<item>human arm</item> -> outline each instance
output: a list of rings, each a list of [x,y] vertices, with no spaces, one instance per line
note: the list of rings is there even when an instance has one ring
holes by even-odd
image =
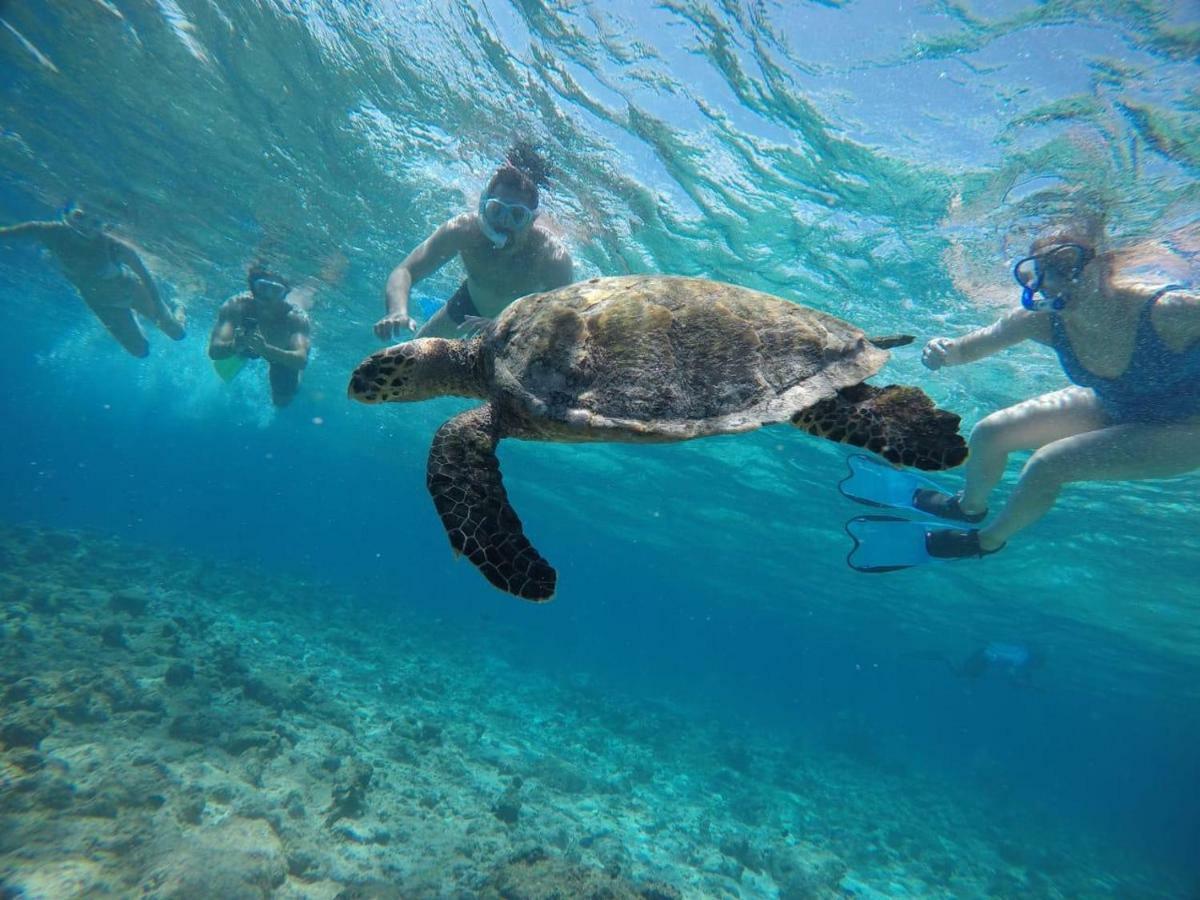
[[[412,285],[433,273],[462,250],[466,243],[468,233],[467,224],[470,216],[460,216],[442,225],[430,237],[414,250],[390,273],[385,289],[386,315],[373,326],[377,337],[386,340],[392,338],[400,331],[414,329],[415,323],[407,312]]]
[[[246,337],[246,348],[264,359],[269,363],[283,366],[298,371],[306,367],[311,346],[309,318],[302,311],[296,310],[289,316],[290,335],[287,348],[278,347],[267,342],[259,330]]]
[[[222,305],[218,313],[218,320],[211,333],[208,351],[209,357],[215,360],[228,358],[236,354],[237,348],[237,335],[236,328],[240,318],[236,297],[227,301]]]
[[[922,361],[931,370],[973,362],[994,354],[1008,347],[1026,340],[1048,342],[1050,338],[1049,323],[1045,313],[1019,309],[1011,312],[992,324],[956,339],[937,337],[929,341],[923,350]]]
[[[64,227],[61,223],[32,221],[0,227],[0,240],[8,240],[22,238],[42,239],[53,233],[56,229]]]

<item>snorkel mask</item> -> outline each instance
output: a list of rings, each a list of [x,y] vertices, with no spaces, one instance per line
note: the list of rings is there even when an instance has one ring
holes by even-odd
[[[1035,295],[1041,291],[1047,268],[1070,283],[1076,281],[1087,264],[1096,255],[1091,249],[1077,243],[1065,243],[1050,248],[1042,252],[1018,260],[1013,266],[1013,277],[1022,288],[1021,305],[1029,311],[1049,310],[1060,311],[1067,305],[1067,298],[1061,293],[1052,298],[1044,295],[1039,299]]]
[[[98,217],[77,206],[72,205],[64,212],[62,217],[65,224],[82,237],[89,239],[97,237],[103,231],[103,223]]]
[[[268,302],[282,302],[290,291],[290,287],[280,279],[269,275],[258,275],[250,279],[250,289],[254,296]]]
[[[511,203],[485,195],[480,198],[479,210],[480,228],[498,250],[506,246],[510,236],[519,232],[530,226],[537,214],[536,206],[532,208],[522,203]]]

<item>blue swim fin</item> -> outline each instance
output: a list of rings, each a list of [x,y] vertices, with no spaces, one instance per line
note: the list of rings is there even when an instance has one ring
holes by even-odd
[[[996,551],[984,551],[979,545],[979,531],[949,528],[942,522],[913,520],[896,516],[873,515],[856,517],[846,523],[845,528],[855,545],[847,556],[847,564],[857,571],[869,573],[884,573],[926,564],[966,558],[980,558]]]
[[[845,528],[855,545],[846,557],[847,564],[857,571],[869,573],[884,573],[926,564],[935,560],[929,555],[926,545],[926,536],[930,529],[940,527],[933,523],[912,520],[895,516],[857,516],[846,523]]]
[[[910,510],[950,520],[974,523],[982,520],[987,513],[969,514],[960,511],[956,495],[942,489],[933,481],[866,454],[853,454],[847,460],[850,474],[838,484],[840,492],[850,500],[872,506]]]

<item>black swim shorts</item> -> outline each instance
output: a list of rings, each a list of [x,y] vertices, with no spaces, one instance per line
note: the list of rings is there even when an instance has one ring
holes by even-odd
[[[476,308],[470,295],[467,283],[465,280],[447,302],[445,308],[447,315],[457,325],[461,325],[468,316],[478,317],[480,314]]]

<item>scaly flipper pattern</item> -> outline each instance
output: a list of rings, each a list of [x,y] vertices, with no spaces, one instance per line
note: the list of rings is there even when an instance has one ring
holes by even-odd
[[[821,401],[793,416],[792,423],[814,435],[868,449],[897,464],[927,470],[941,470],[955,467],[966,460],[967,444],[958,432],[960,416],[935,407],[931,399],[918,388],[896,385],[879,388],[864,383],[839,390],[835,397]]]
[[[454,550],[466,556],[494,586],[524,599],[538,602],[550,599],[555,592],[556,572],[540,555],[524,535],[521,521],[510,504],[504,489],[495,448],[501,437],[494,408],[489,404],[460,414],[441,426],[434,438],[427,466],[427,486]]]

